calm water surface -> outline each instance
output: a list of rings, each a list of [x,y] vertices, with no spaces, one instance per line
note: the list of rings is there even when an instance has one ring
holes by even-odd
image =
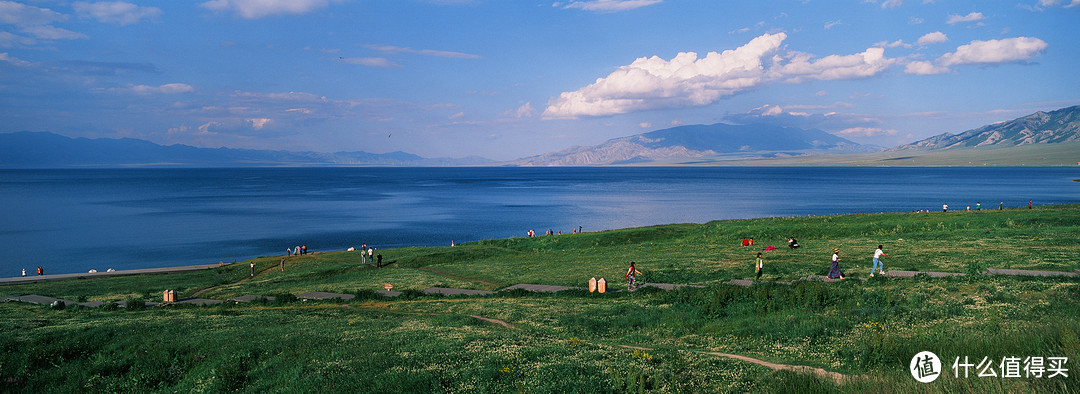
[[[18,275],[21,268],[45,267],[47,273],[63,273],[203,264],[285,253],[286,248],[306,243],[310,250],[340,250],[365,243],[381,248],[444,245],[485,239],[524,236],[529,229],[570,231],[580,226],[586,231],[723,219],[939,209],[944,202],[956,211],[980,201],[985,208],[1025,206],[1030,198],[1038,204],[1080,203],[1080,168],[721,168],[349,168],[0,170],[0,246],[0,277]]]

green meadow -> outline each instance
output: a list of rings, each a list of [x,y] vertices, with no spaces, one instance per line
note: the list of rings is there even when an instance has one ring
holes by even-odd
[[[1023,209],[770,218],[669,225],[558,236],[488,240],[455,246],[381,250],[386,268],[362,263],[356,252],[327,252],[288,259],[282,272],[277,255],[255,259],[257,273],[250,278],[248,261],[204,271],[0,285],[0,297],[36,294],[76,300],[128,301],[133,307],[62,308],[19,303],[0,303],[0,392],[27,392],[789,392],[1076,392],[1080,386],[1080,278],[984,276],[986,267],[1074,272],[1080,268],[1080,204]],[[609,289],[625,288],[623,273],[633,260],[647,282],[701,285],[668,292],[653,288],[598,294],[576,289],[552,294],[510,291],[484,296],[440,296],[421,293],[429,286],[493,290],[520,283],[585,287],[589,278],[606,278]],[[966,277],[851,280],[828,283],[797,280],[827,273],[831,251],[839,247],[844,271],[851,278],[868,276],[873,250],[884,244],[886,270],[965,272]],[[1004,377],[1003,359],[1068,356],[1066,376]],[[222,299],[249,294],[278,297],[275,301],[209,306],[139,307],[141,301],[160,301],[163,289],[176,289],[178,296]],[[917,383],[908,368],[914,354],[930,350],[943,359],[939,378],[931,383]],[[741,355],[776,364],[814,367],[846,376],[839,380],[813,373],[779,370],[710,353]],[[967,356],[973,364],[992,359],[995,377],[953,375],[953,360]],[[752,279],[754,255],[767,246],[763,280],[749,288],[723,284],[732,279]],[[300,301],[291,296],[313,290],[357,295],[349,301]],[[375,294],[387,283],[405,294],[392,299]],[[802,247],[789,250],[787,237],[796,237]],[[754,247],[740,246],[741,238],[754,238]]]

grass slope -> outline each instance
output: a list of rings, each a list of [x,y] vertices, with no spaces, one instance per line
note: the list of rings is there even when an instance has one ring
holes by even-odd
[[[284,271],[278,269],[279,257],[257,258],[257,274],[249,278],[247,262],[199,272],[72,280],[0,286],[0,296],[35,294],[90,300],[158,300],[163,289],[221,299],[244,294],[280,295],[319,290],[357,294],[350,302],[299,302],[283,295],[278,302],[202,307],[51,309],[27,304],[0,304],[0,330],[15,334],[0,336],[0,391],[49,392],[96,391],[401,392],[653,392],[953,391],[1068,392],[1080,386],[1080,284],[1076,279],[973,276],[947,279],[846,281],[833,284],[798,282],[792,286],[765,283],[748,288],[720,285],[729,278],[751,278],[753,254],[768,244],[784,247],[765,253],[766,278],[786,280],[826,272],[832,248],[840,248],[848,276],[865,276],[874,247],[885,244],[887,269],[975,272],[987,267],[1070,271],[1080,268],[1080,205],[1032,209],[952,213],[911,213],[758,219],[662,226],[571,235],[490,240],[452,247],[382,250],[387,267],[380,269],[360,262],[356,253],[337,252],[289,258]],[[584,286],[589,277],[604,277],[617,289],[627,262],[636,260],[648,281],[707,285],[670,292],[650,289],[601,295],[578,291],[539,295],[516,291],[478,297],[425,296],[417,290],[437,286],[490,290],[517,283]],[[1069,378],[954,378],[948,365],[963,355],[977,360],[1034,356],[1070,358]],[[820,367],[852,376],[844,383],[709,355],[705,351],[745,355],[777,363]],[[930,349],[943,358],[944,376],[929,385],[918,384],[906,369],[913,354]],[[386,282],[407,293],[393,300],[374,295]],[[796,236],[804,247],[790,251],[784,244],[788,236]],[[751,249],[737,244],[744,237],[753,237],[758,245]],[[514,325],[510,328],[471,317],[495,318]]]

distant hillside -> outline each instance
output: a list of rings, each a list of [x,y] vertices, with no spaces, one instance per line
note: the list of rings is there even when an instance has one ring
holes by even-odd
[[[200,148],[184,145],[163,146],[148,141],[128,138],[118,139],[99,139],[71,138],[56,134],[39,132],[0,133],[0,168],[120,167],[124,166],[231,167],[288,166],[322,165],[327,166],[451,166],[488,164],[492,161],[481,158],[449,159],[430,159],[402,152],[375,154],[361,151],[328,153],[256,150],[221,148]]]
[[[946,133],[913,143],[893,148],[888,151],[950,149],[995,146],[1017,146],[1033,144],[1059,143],[1080,141],[1080,105],[1049,112],[1039,112],[1013,120],[985,126],[958,134]]]
[[[599,145],[586,147],[578,147],[504,163],[511,165],[536,166],[646,164],[669,164],[708,161],[723,159],[786,157],[811,154],[871,152],[882,150],[872,146],[865,146],[816,129],[807,130],[797,128],[769,125],[742,125],[714,124],[681,126],[610,140]]]

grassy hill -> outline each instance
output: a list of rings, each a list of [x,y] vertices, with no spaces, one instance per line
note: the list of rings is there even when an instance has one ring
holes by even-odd
[[[848,276],[866,276],[874,247],[885,245],[885,269],[928,270],[975,273],[988,267],[1072,271],[1080,267],[1080,204],[1004,211],[917,213],[774,218],[662,226],[571,235],[490,240],[450,247],[383,250],[385,268],[360,263],[358,253],[336,252],[289,258],[284,271],[278,269],[279,256],[256,259],[257,274],[249,278],[247,262],[206,271],[60,281],[0,286],[0,297],[33,294],[88,300],[160,300],[161,290],[218,299],[247,294],[279,295],[278,302],[198,307],[54,309],[18,303],[0,304],[0,330],[16,335],[0,335],[0,391],[145,391],[496,392],[519,391],[656,392],[959,391],[1008,391],[1069,392],[1080,384],[1075,360],[1080,360],[1080,282],[1074,278],[1021,278],[974,275],[960,278],[818,282],[773,283],[826,272],[832,248],[840,248]],[[493,290],[518,283],[584,286],[589,277],[606,278],[616,290],[629,262],[635,260],[647,281],[705,285],[671,292],[652,289],[599,295],[577,290],[545,295],[515,291],[488,296],[448,297],[419,293],[430,286]],[[954,378],[947,366],[963,355],[974,359],[1039,356],[1070,357],[1068,378]],[[917,383],[906,369],[913,355],[926,349],[942,357],[943,377],[928,385]],[[704,352],[737,354],[781,364],[815,366],[850,376],[842,383],[810,374],[781,371]],[[752,257],[770,243],[781,248],[764,253],[766,282],[749,288],[724,285],[727,280],[753,278]],[[343,292],[358,295],[349,302],[299,302],[286,295],[309,291]],[[406,294],[392,300],[374,294],[387,282]],[[790,235],[804,246],[792,251],[785,246]],[[753,248],[738,245],[745,236],[757,240]],[[477,317],[502,320],[507,327]]]

